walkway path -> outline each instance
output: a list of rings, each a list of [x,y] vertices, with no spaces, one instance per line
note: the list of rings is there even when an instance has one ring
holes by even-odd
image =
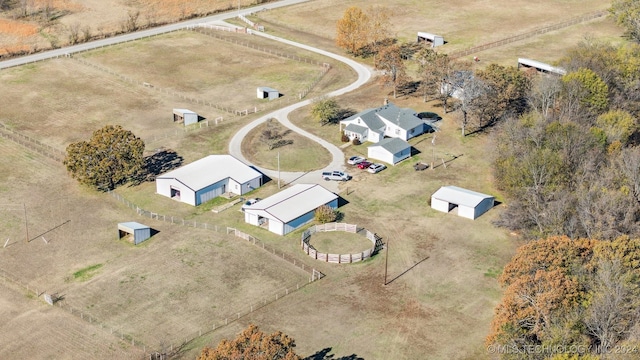
[[[242,154],[242,141],[252,129],[269,119],[274,118],[286,127],[318,143],[327,149],[332,155],[332,162],[324,169],[308,172],[280,172],[252,165],[277,182],[278,176],[285,184],[296,183],[322,183],[321,172],[328,170],[342,170],[344,166],[344,154],[340,148],[292,124],[288,118],[288,114],[297,109],[310,104],[312,100],[308,99],[269,113],[253,121],[242,128],[231,138],[229,145],[229,153],[246,163],[251,164]],[[357,73],[358,77],[356,81],[344,88],[328,93],[329,97],[341,95],[356,89],[365,84],[371,77],[371,72],[368,67],[345,57],[306,45],[252,30],[253,35],[261,36],[273,40],[278,41],[326,56],[344,63],[351,67]],[[337,182],[323,182],[323,186],[337,192]]]

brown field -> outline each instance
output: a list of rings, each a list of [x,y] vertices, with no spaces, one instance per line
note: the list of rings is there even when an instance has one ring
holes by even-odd
[[[213,345],[253,322],[266,331],[280,330],[296,338],[298,353],[315,359],[344,358],[381,359],[490,359],[482,344],[501,293],[495,280],[520,240],[492,224],[505,205],[498,206],[474,222],[429,209],[429,196],[442,185],[456,185],[502,197],[491,180],[489,135],[481,133],[461,138],[454,114],[444,114],[437,103],[423,103],[419,97],[406,96],[390,100],[403,107],[439,113],[443,118],[434,146],[430,133],[410,141],[419,154],[376,175],[349,168],[355,179],[342,185],[344,221],[378,233],[389,246],[386,280],[384,252],[365,262],[351,265],[316,262],[300,250],[301,229],[283,238],[244,223],[239,204],[223,212],[212,214],[210,204],[193,207],[156,195],[154,183],[122,187],[116,191],[139,206],[158,214],[224,227],[229,225],[251,234],[282,253],[323,272],[326,277],[199,338],[196,333],[286,288],[306,282],[309,274],[247,242],[217,232],[138,217],[135,212],[108,195],[81,187],[65,173],[62,165],[0,137],[1,240],[10,239],[6,248],[0,248],[0,269],[40,292],[57,292],[65,297],[62,303],[92,317],[92,324],[63,308],[47,306],[18,285],[0,280],[0,336],[0,358],[140,358],[141,351],[166,347],[196,336],[179,357],[192,360],[204,345]],[[14,129],[61,150],[105,124],[120,124],[146,140],[148,152],[161,148],[173,149],[188,163],[210,153],[225,153],[232,134],[257,115],[239,117],[156,90],[162,87],[191,97],[215,100],[229,107],[259,106],[254,87],[264,85],[281,89],[285,96],[264,106],[271,109],[288,104],[317,72],[317,67],[201,34],[180,32],[76,56],[156,88],[143,87],[68,58],[0,71],[1,121]],[[533,4],[519,0],[506,9],[498,1],[431,4],[407,0],[394,5],[393,19],[400,38],[411,40],[416,30],[443,34],[451,51],[496,40],[606,7],[601,1],[546,1]],[[332,39],[335,21],[349,4],[364,7],[373,2],[321,0],[258,15],[270,32],[336,52]],[[608,41],[616,39],[620,32],[607,20],[597,20],[482,53],[482,64],[492,61],[508,64],[513,55],[553,62],[588,32]],[[372,84],[337,99],[340,106],[357,111],[382,104],[389,91]],[[116,236],[116,223],[137,220],[160,231],[137,248]],[[210,120],[223,116],[221,124],[186,132],[171,120],[171,108],[190,108]],[[340,146],[337,125],[321,126],[310,118],[307,108],[296,111],[290,119],[297,125]],[[332,61],[332,68],[309,96],[327,93],[353,80],[353,73]],[[99,5],[115,25],[132,6],[119,3],[108,11],[103,1],[86,1],[87,15]],[[253,38],[257,45],[320,61],[326,59]],[[273,180],[247,196],[265,198],[279,189]],[[437,164],[434,170],[414,171],[411,165],[418,160]],[[100,264],[88,279],[80,281],[73,275]],[[346,147],[345,155],[366,154],[366,146]],[[136,346],[118,339],[118,331],[136,340]]]

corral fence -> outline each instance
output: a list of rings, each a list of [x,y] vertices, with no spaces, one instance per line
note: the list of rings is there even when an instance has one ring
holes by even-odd
[[[0,136],[6,138],[27,148],[52,159],[57,161],[62,162],[65,157],[65,153],[53,147],[28,136],[17,132],[11,129],[4,124],[0,122]]]
[[[502,46],[511,43],[519,41],[564,28],[583,22],[592,20],[604,16],[609,12],[603,10],[577,16],[562,22],[548,26],[539,28],[528,32],[512,36],[507,38],[477,46],[462,50],[456,51],[449,53],[450,58],[455,59],[492,48]]]
[[[357,227],[357,225],[338,223],[327,223],[312,227],[303,232],[301,240],[301,247],[305,253],[314,259],[331,263],[351,263],[363,261],[370,258],[383,248],[384,244],[379,236],[366,229]],[[327,232],[330,231],[338,231],[356,233],[365,237],[371,241],[373,245],[371,248],[359,253],[341,254],[330,254],[318,252],[310,243],[311,236],[317,232]]]

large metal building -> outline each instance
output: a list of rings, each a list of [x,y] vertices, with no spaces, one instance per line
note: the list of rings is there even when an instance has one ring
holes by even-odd
[[[211,155],[156,177],[156,186],[158,194],[195,206],[210,200],[225,193],[241,195],[262,186],[262,174],[231,155]]]
[[[471,219],[475,219],[493,207],[495,199],[493,196],[488,195],[454,186],[443,186],[431,196],[431,206],[433,209],[447,213],[457,210],[457,215],[463,217]]]
[[[314,219],[316,209],[323,205],[327,205],[332,208],[337,208],[338,204],[338,196],[332,192],[317,184],[297,184],[245,208],[245,222],[249,223],[253,225],[266,227],[270,231],[279,235],[285,235],[310,222]]]

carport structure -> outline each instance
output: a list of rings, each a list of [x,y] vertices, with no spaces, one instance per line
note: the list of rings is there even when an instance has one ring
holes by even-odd
[[[494,206],[495,198],[492,196],[466,189],[455,186],[443,186],[431,196],[431,207],[436,210],[443,212],[448,213],[457,208],[457,215],[463,217],[468,218],[473,220],[480,216]]]
[[[125,222],[123,223],[119,223],[118,226],[119,239],[123,238],[129,234],[133,235],[132,242],[136,245],[146,240],[151,237],[151,230],[149,226],[144,225],[137,222]]]

